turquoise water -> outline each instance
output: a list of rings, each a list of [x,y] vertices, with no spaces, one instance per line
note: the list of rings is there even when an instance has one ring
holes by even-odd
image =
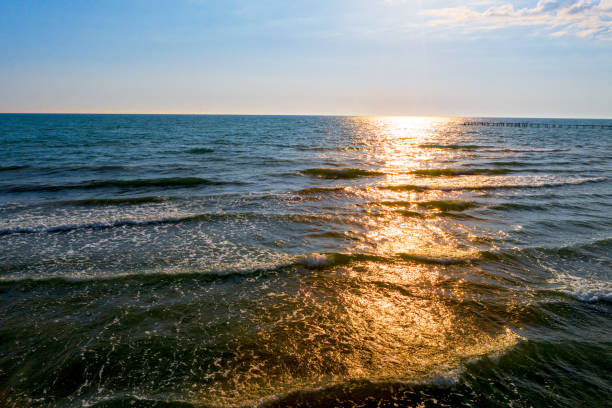
[[[603,129],[464,127],[464,119],[424,118],[129,115],[0,115],[0,406],[17,407],[384,406],[488,406],[539,407],[611,406],[612,382],[612,131]],[[520,119],[557,124],[607,124],[612,121]]]

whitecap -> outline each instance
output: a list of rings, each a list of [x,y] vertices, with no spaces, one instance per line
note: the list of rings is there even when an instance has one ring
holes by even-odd
[[[331,256],[329,255],[317,253],[313,253],[303,257],[298,261],[306,266],[313,267],[318,267],[323,266],[329,264],[332,260]]]
[[[558,285],[558,290],[580,301],[592,303],[599,302],[612,302],[612,282],[600,280],[595,278],[585,278],[567,274],[563,275],[559,275],[556,280],[556,284]]]

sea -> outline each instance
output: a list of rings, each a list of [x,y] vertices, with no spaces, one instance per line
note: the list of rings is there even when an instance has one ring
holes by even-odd
[[[1,114],[0,119],[0,407],[163,407],[612,407],[612,133],[610,120],[387,117],[178,115]],[[484,122],[514,122],[521,126],[476,126]]]

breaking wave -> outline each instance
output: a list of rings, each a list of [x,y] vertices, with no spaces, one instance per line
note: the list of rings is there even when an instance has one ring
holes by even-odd
[[[290,214],[284,215],[249,213],[202,213],[200,214],[188,215],[181,217],[171,217],[155,219],[135,220],[127,219],[108,222],[94,222],[78,224],[70,224],[51,226],[24,227],[0,229],[0,236],[19,234],[52,233],[60,233],[78,230],[99,230],[129,226],[144,226],[187,223],[190,222],[201,222],[222,220],[226,220],[249,217],[271,218],[301,223],[309,223],[321,219],[326,219],[322,216],[310,215]]]

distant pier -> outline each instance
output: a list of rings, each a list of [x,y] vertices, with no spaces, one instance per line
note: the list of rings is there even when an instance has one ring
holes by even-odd
[[[463,126],[478,126],[501,127],[535,128],[549,128],[580,129],[608,129],[612,130],[612,124],[581,124],[559,123],[526,122],[512,122],[490,121],[467,121],[462,123]]]

